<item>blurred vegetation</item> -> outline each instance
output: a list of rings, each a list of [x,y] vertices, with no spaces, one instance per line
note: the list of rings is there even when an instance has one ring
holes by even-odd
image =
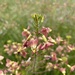
[[[21,42],[22,40],[21,31],[22,33],[23,28],[27,27],[28,25],[31,26],[32,24],[31,14],[36,13],[38,13],[44,15],[45,19],[44,23],[42,25],[51,27],[53,30],[52,34],[50,35],[54,36],[61,35],[64,39],[67,35],[71,35],[72,36],[71,43],[74,43],[75,41],[75,24],[74,26],[75,22],[75,0],[0,0],[0,51],[1,51],[0,55],[3,51],[3,46],[6,42],[7,40],[18,41],[16,42]]]
[[[49,26],[51,29],[52,27],[53,32],[50,34],[54,37],[58,35],[63,36],[61,37],[66,38],[67,35],[71,35],[72,37],[70,42],[74,44],[75,42],[75,0],[0,0],[0,52],[1,50],[0,54],[2,54],[4,50],[3,49],[3,45],[6,44],[7,40],[13,40],[11,41],[21,42],[23,37],[22,37],[21,33],[25,27],[33,25],[31,17],[31,14],[36,13],[38,13],[44,15],[45,18],[44,23],[43,23],[40,25]],[[75,60],[71,59],[70,58],[70,63],[72,60],[74,64],[75,62]],[[74,51],[71,55],[73,54],[74,56]]]

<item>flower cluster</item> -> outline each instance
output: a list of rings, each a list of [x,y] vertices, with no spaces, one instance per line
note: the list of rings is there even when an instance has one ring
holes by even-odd
[[[67,41],[63,40],[61,42],[61,39],[58,43],[57,39],[60,37],[57,37],[55,41],[56,41],[56,45],[57,45],[55,49],[50,50],[49,54],[48,55],[44,55],[44,57],[46,61],[49,60],[47,63],[46,68],[49,72],[50,71],[54,69],[56,69],[63,73],[63,75],[67,74],[66,73],[66,69],[65,65],[71,70],[69,71],[74,71],[74,66],[70,66],[68,62],[69,54],[69,53],[75,49],[75,47],[67,43]]]
[[[55,38],[53,38],[48,34],[53,30],[48,27],[42,27],[41,29],[37,29],[38,28],[39,28],[38,21],[41,16],[39,15],[35,15],[33,16],[35,23],[36,21],[36,26],[35,24],[36,29],[35,29],[37,31],[33,32],[30,32],[29,29],[31,28],[27,27],[29,28],[23,30],[22,35],[25,38],[22,41],[22,43],[17,43],[15,42],[11,43],[13,42],[8,42],[8,44],[6,45],[4,45],[5,50],[8,55],[10,56],[14,55],[17,59],[18,60],[14,60],[6,59],[6,62],[4,70],[0,70],[0,75],[13,74],[18,75],[22,75],[22,71],[21,73],[22,70],[26,70],[26,68],[32,65],[34,67],[35,67],[34,70],[36,67],[37,66],[41,66],[40,65],[36,65],[36,61],[37,62],[41,62],[40,61],[44,60],[45,65],[43,66],[45,66],[44,70],[50,71],[58,69],[57,70],[61,72],[62,72],[63,75],[67,74],[66,73],[66,67],[67,67],[71,70],[69,71],[74,71],[75,69],[75,65],[71,66],[68,62],[69,54],[71,51],[75,50],[75,49],[74,45],[69,44],[66,39],[65,41],[62,37],[58,36]],[[0,61],[5,57],[0,56]],[[35,70],[32,71],[35,71],[37,72],[37,69]],[[41,17],[40,21],[42,19]],[[37,58],[38,56],[39,60]],[[34,63],[35,65],[33,65]]]
[[[5,51],[6,53],[7,51],[7,54],[11,56],[13,54],[17,55],[15,54],[17,54],[23,57],[26,57],[26,53],[27,54],[25,50],[25,47],[24,49],[20,43],[17,43],[15,42],[10,44],[4,45]]]

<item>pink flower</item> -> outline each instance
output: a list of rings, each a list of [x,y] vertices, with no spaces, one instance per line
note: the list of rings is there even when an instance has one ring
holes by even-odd
[[[25,58],[27,54],[27,52],[26,51],[22,51],[20,52],[21,56]]]
[[[73,66],[71,66],[70,70],[72,73],[75,69],[75,65]]]
[[[18,62],[15,62],[8,59],[6,59],[6,65],[8,72],[13,72],[14,74],[15,71],[20,69],[20,65],[18,65]]]
[[[11,60],[7,59],[6,60],[6,67],[10,67],[11,66],[13,62]]]
[[[48,35],[48,33],[52,31],[50,28],[43,27],[41,31],[42,34],[46,36]]]
[[[62,52],[63,48],[63,47],[59,45],[56,49],[57,52],[60,53]]]
[[[40,48],[44,45],[40,43],[38,46],[38,49],[42,49]]]
[[[36,38],[32,38],[29,40],[24,42],[23,45],[25,47],[31,47],[36,48],[36,47],[38,43],[38,39]]]
[[[75,47],[71,45],[70,45],[68,46],[67,47],[67,52],[70,52],[75,49]]]
[[[29,41],[25,41],[23,44],[23,47],[29,47]]]
[[[0,75],[4,75],[4,74],[2,70],[0,70]]]
[[[52,37],[48,37],[49,42],[56,43],[56,42]]]
[[[22,31],[22,36],[25,36],[27,38],[30,34],[30,32],[26,29],[24,29],[23,33]]]
[[[39,48],[42,50],[49,48],[51,46],[53,46],[53,43],[47,42],[42,45],[41,43]]]
[[[59,35],[56,39],[56,41],[59,45],[60,43],[60,42],[64,41],[63,40]]]
[[[55,52],[51,52],[51,60],[53,61],[57,61],[57,54]]]
[[[63,75],[67,74],[66,73],[66,69],[64,68],[59,68],[60,72],[62,72]]]
[[[36,38],[31,38],[29,42],[29,44],[32,48],[36,48],[36,47],[38,44],[38,39]]]

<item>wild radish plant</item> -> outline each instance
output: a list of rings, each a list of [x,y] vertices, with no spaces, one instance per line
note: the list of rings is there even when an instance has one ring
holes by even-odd
[[[70,56],[69,54],[70,52],[75,50],[75,49],[74,45],[69,44],[69,37],[67,41],[65,38],[65,40],[60,36],[55,37],[57,38],[52,38],[50,34],[50,33],[52,30],[51,28],[43,26],[41,28],[40,23],[42,23],[44,19],[44,17],[42,15],[38,14],[33,14],[32,17],[34,22],[33,29],[35,29],[31,31],[30,28],[32,28],[28,26],[28,28],[24,28],[23,33],[22,31],[22,35],[24,38],[22,41],[22,43],[13,42],[9,40],[7,44],[5,45],[4,46],[5,50],[4,50],[9,56],[10,57],[14,57],[14,59],[8,58],[2,56],[0,56],[0,61],[2,66],[2,63],[3,65],[2,60],[5,58],[6,62],[5,63],[4,69],[1,69],[0,71],[0,75],[43,75],[41,74],[45,75],[49,75],[47,73],[55,72],[53,74],[59,75],[61,73],[64,75],[68,74],[67,73],[67,69],[69,69],[70,72],[68,73],[72,74],[70,73],[75,70],[75,65],[70,65],[68,61],[68,60]]]

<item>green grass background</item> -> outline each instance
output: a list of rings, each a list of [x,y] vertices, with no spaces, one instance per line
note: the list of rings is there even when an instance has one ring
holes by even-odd
[[[3,50],[3,45],[6,44],[7,40],[13,40],[11,41],[21,42],[22,40],[22,35],[21,35],[23,28],[27,27],[28,25],[31,26],[33,25],[32,21],[31,14],[36,13],[38,13],[44,15],[45,18],[43,23],[40,25],[48,26],[52,28],[53,32],[50,34],[53,36],[61,35],[64,39],[67,35],[71,35],[72,37],[70,43],[73,43],[74,45],[75,41],[75,0],[0,0],[0,54],[3,54],[4,48]],[[75,59],[71,60],[73,59],[70,60],[74,62],[72,63],[75,63]]]

